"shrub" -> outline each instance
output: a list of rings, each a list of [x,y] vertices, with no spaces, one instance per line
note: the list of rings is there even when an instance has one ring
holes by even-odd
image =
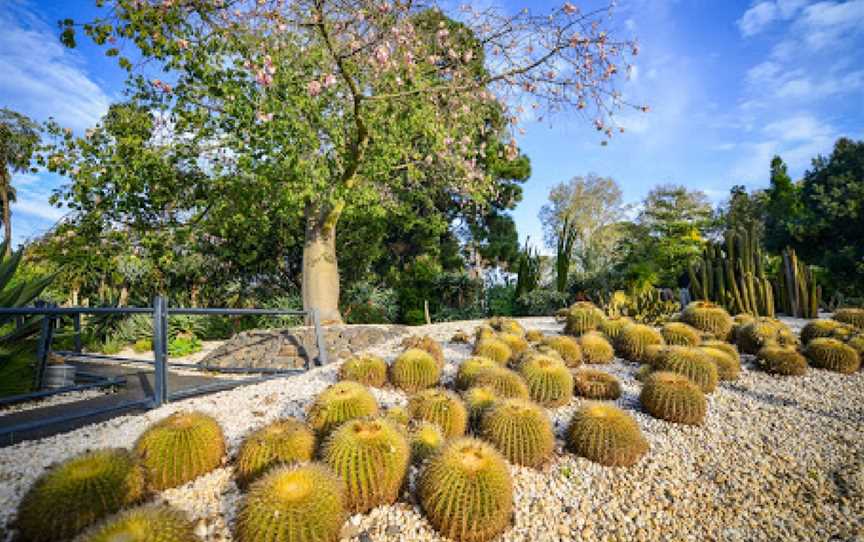
[[[718,348],[707,346],[703,346],[699,347],[708,357],[715,366],[717,370],[718,379],[722,381],[731,381],[737,379],[740,372],[740,363],[739,358],[730,356],[728,352]]]
[[[313,542],[338,540],[342,526],[347,518],[346,484],[325,466],[315,462],[301,465],[279,467],[273,470],[251,486],[250,491],[241,502],[237,521],[236,534],[239,542]]]
[[[315,450],[315,436],[311,429],[303,423],[293,418],[285,418],[271,423],[247,436],[242,443],[238,452],[236,462],[236,472],[239,486],[245,487],[275,465],[311,461]]]
[[[841,323],[835,320],[825,319],[816,319],[808,322],[802,329],[800,333],[801,342],[805,345],[809,343],[812,339],[824,337],[832,337],[834,333],[837,329],[842,327]]]
[[[530,401],[519,399],[504,399],[493,406],[482,416],[480,433],[484,439],[491,443],[512,463],[530,467],[537,467],[547,460],[554,448],[555,440],[551,421],[545,411]]]
[[[614,358],[615,353],[613,347],[603,335],[597,332],[588,332],[579,337],[579,342],[584,362],[587,364],[603,364],[611,362]]]
[[[568,403],[573,396],[573,377],[569,370],[563,362],[547,356],[535,356],[522,365],[520,372],[528,387],[531,399],[546,407],[557,407]]]
[[[611,317],[601,320],[598,325],[598,331],[602,332],[610,341],[614,341],[617,338],[621,331],[626,325],[635,323],[631,318],[624,316],[619,316],[615,317]]]
[[[671,372],[661,371],[652,373],[645,378],[644,384],[639,398],[641,403],[648,413],[657,418],[675,423],[698,425],[703,422],[707,409],[707,402],[703,393],[699,387],[684,375]]]
[[[408,349],[395,359],[390,369],[390,379],[392,384],[406,392],[411,393],[437,385],[439,381],[441,369],[435,360],[428,352],[417,349]]]
[[[571,335],[578,336],[588,331],[595,330],[600,323],[605,317],[604,313],[592,303],[588,302],[577,302],[570,307],[567,313],[564,333]]]
[[[179,335],[169,341],[167,351],[169,356],[174,357],[184,357],[200,351],[203,347],[201,341],[195,336]]]
[[[420,464],[442,447],[446,438],[438,424],[427,422],[420,422],[410,431],[410,441],[412,462]]]
[[[715,337],[722,340],[728,339],[733,325],[733,319],[725,309],[708,301],[697,301],[689,304],[681,313],[681,321],[692,326],[697,329],[704,332],[709,333]]]
[[[580,408],[574,415],[567,430],[566,437],[568,449],[578,455],[605,466],[620,466],[627,467],[636,463],[649,450],[649,445],[634,419],[622,410],[612,405],[593,403]]]
[[[519,314],[530,316],[553,316],[558,310],[567,305],[568,298],[567,294],[556,290],[546,289],[538,289],[527,293],[523,294],[516,299],[516,309]]]
[[[177,412],[151,425],[138,439],[135,445],[135,449],[145,469],[148,485],[151,489],[159,491],[181,485],[220,466],[225,452],[225,440],[220,426],[211,416],[198,412]]]
[[[490,445],[477,439],[462,438],[450,442],[437,454],[430,459],[421,473],[418,484],[419,501],[429,521],[436,530],[444,536],[461,542],[484,542],[494,538],[510,525],[513,508],[513,487],[508,467],[503,457]]]
[[[756,355],[757,363],[761,369],[771,374],[786,376],[800,376],[805,374],[808,366],[806,360],[796,349],[792,348],[775,345],[769,345],[760,349]]]
[[[517,373],[511,370],[501,367],[485,369],[479,372],[474,381],[475,386],[489,386],[499,398],[520,398],[525,399],[529,398],[529,390],[523,378]]]
[[[712,393],[716,387],[718,380],[718,372],[717,367],[703,350],[696,347],[676,346],[667,346],[659,355],[654,363],[655,369],[682,374],[698,385],[704,393]]]
[[[444,361],[445,361],[442,348],[440,344],[432,338],[428,336],[415,336],[406,337],[401,343],[404,349],[419,349],[427,352],[433,357],[440,367],[443,367]]]
[[[699,330],[687,324],[680,322],[669,322],[664,324],[661,330],[662,335],[666,344],[672,345],[689,346],[695,346],[701,342],[701,338]]]
[[[339,376],[340,380],[355,381],[367,386],[378,387],[382,387],[387,381],[387,365],[385,361],[378,356],[370,355],[354,356],[343,362],[340,368]]]
[[[528,329],[525,334],[525,339],[530,343],[537,343],[542,341],[545,336],[543,332],[537,329]]]
[[[405,478],[410,457],[410,448],[404,432],[385,419],[356,419],[345,423],[331,434],[324,446],[322,457],[338,476],[347,482],[347,509],[353,513],[366,512],[376,506],[395,502]]]
[[[473,385],[476,375],[483,369],[498,367],[500,365],[491,359],[479,356],[475,356],[467,359],[460,364],[455,379],[455,387],[459,390],[464,390],[469,388]]]
[[[576,367],[582,364],[583,358],[581,349],[579,343],[571,337],[565,336],[551,336],[545,338],[542,344],[549,347],[557,352],[568,367]]]
[[[469,420],[472,427],[477,427],[484,413],[500,399],[495,389],[487,385],[482,386],[474,386],[463,393],[463,398],[469,414]]]
[[[145,482],[144,473],[133,454],[123,449],[102,449],[79,455],[54,466],[38,478],[26,493],[19,504],[15,526],[19,531],[21,539],[37,542],[69,539],[98,520],[142,499],[145,492]]]
[[[495,338],[490,339],[481,339],[476,345],[474,351],[474,355],[486,357],[493,360],[502,365],[507,363],[512,358],[512,351],[505,341]]]
[[[328,387],[317,396],[312,403],[307,414],[307,420],[312,429],[320,435],[324,436],[346,421],[356,418],[376,415],[378,411],[378,403],[367,387],[357,382],[349,381],[341,381]]]
[[[421,391],[409,399],[408,412],[412,419],[435,423],[440,427],[447,438],[462,436],[465,432],[467,426],[468,416],[465,406],[456,394],[447,390],[439,388]]]
[[[515,285],[496,285],[486,289],[486,306],[489,314],[505,316],[511,316],[517,313],[516,304]]]
[[[344,307],[343,314],[347,323],[352,324],[385,324],[395,322],[399,313],[398,295],[395,290],[378,286],[364,281],[357,281],[343,290],[341,306]]]
[[[641,362],[646,361],[646,350],[649,345],[661,345],[664,343],[662,335],[653,328],[643,324],[633,324],[624,327],[621,331],[615,343],[615,349],[621,357],[634,362]]]
[[[144,353],[152,351],[152,340],[149,338],[142,339],[138,339],[132,346],[134,352],[139,353]]]
[[[621,395],[621,386],[619,380],[614,376],[599,370],[589,368],[585,368],[573,372],[574,384],[574,391],[576,395],[590,399],[601,400],[617,400]]]
[[[200,538],[195,533],[194,524],[185,513],[166,505],[144,505],[120,513],[108,519],[103,523],[89,530],[75,541],[80,542],[116,542],[120,541],[139,542],[199,542]]]
[[[860,330],[864,331],[864,309],[860,308],[842,308],[835,311],[832,317],[833,319],[853,326]]]
[[[814,367],[825,369],[845,374],[851,374],[855,372],[860,368],[861,362],[857,352],[850,346],[838,340],[830,338],[818,338],[810,341],[807,345],[804,353]]]

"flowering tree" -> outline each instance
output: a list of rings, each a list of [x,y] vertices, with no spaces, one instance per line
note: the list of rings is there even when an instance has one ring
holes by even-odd
[[[569,2],[547,14],[465,8],[447,15],[432,2],[368,0],[114,0],[109,17],[84,25],[84,30],[130,73],[130,86],[138,102],[146,103],[175,139],[200,153],[214,191],[251,178],[271,180],[275,198],[289,198],[303,213],[305,228],[302,281],[304,305],[320,309],[325,320],[339,321],[339,279],[335,244],[337,225],[347,203],[387,201],[396,190],[447,190],[458,205],[477,205],[494,196],[495,184],[482,165],[490,150],[504,159],[516,159],[518,151],[513,134],[522,118],[541,118],[567,110],[582,111],[606,139],[615,131],[614,112],[626,104],[615,84],[629,69],[628,59],[638,51],[635,42],[615,39],[604,29],[612,6],[584,13]],[[75,22],[67,20],[62,40],[69,45],[75,44]]]

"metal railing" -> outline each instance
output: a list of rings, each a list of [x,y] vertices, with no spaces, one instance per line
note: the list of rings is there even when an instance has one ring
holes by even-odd
[[[303,372],[311,367],[308,355],[304,368],[226,368],[187,363],[171,363],[170,366],[190,370],[236,374],[255,374],[259,376],[234,380],[223,379],[219,381],[169,392],[168,383],[168,322],[171,315],[262,316],[303,316],[314,328],[317,355],[313,364],[320,365],[328,363],[326,346],[318,310],[203,308],[169,307],[164,296],[155,296],[152,307],[61,307],[38,303],[34,307],[0,308],[0,315],[29,316],[44,316],[36,351],[36,364],[34,372],[34,392],[8,397],[0,400],[0,406],[49,397],[53,395],[103,386],[116,386],[125,383],[125,377],[95,377],[92,382],[50,390],[42,390],[54,332],[58,322],[65,317],[72,317],[74,332],[74,351],[53,351],[53,354],[65,357],[84,357],[109,362],[149,364],[154,367],[154,381],[151,394],[145,398],[126,401],[103,407],[0,428],[0,437],[55,424],[132,408],[156,408],[168,402],[206,393],[219,391]],[[81,315],[101,315],[152,314],[153,343],[154,360],[83,353],[81,334]]]

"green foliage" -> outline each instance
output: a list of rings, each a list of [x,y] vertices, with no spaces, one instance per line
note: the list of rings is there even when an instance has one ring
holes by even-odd
[[[138,455],[145,470],[148,488],[159,491],[181,485],[219,467],[225,454],[225,440],[220,426],[211,416],[198,412],[181,412],[171,415],[149,426],[135,443],[135,451]]]
[[[529,391],[526,383],[519,374],[509,369],[502,367],[482,369],[476,376],[474,380],[474,386],[478,386],[482,387],[487,386],[492,389],[497,397],[506,398],[512,398],[529,399]]]
[[[197,542],[201,539],[195,534],[195,525],[184,512],[166,505],[155,505],[151,504],[130,509],[120,513],[108,519],[103,523],[89,530],[76,541],[81,542],[112,542],[121,541],[140,542]]]
[[[441,369],[439,365],[428,352],[418,349],[408,349],[398,356],[393,362],[390,368],[390,381],[396,387],[410,394],[437,385],[440,379]]]
[[[383,324],[396,322],[399,314],[398,295],[394,289],[378,286],[365,281],[357,281],[341,291],[343,312],[346,323],[353,324]]]
[[[708,301],[697,301],[689,304],[681,314],[681,320],[686,323],[703,332],[708,333],[714,337],[721,340],[725,340],[729,338],[733,324],[733,319],[725,309]]]
[[[462,542],[484,542],[493,539],[510,525],[513,507],[513,485],[507,464],[502,456],[490,445],[477,439],[462,438],[450,442],[437,454],[430,459],[421,473],[418,483],[418,495],[421,507],[430,523],[441,535]]]
[[[568,294],[552,290],[539,288],[522,295],[516,301],[516,311],[519,315],[528,316],[552,316],[563,307],[567,307],[567,302],[569,298]]]
[[[684,375],[693,382],[697,384],[704,393],[710,393],[715,390],[718,380],[718,368],[705,351],[697,347],[679,346],[666,346],[653,361],[652,365],[658,370],[672,372]]]
[[[145,493],[144,473],[133,454],[123,449],[101,449],[76,456],[54,466],[35,481],[20,502],[15,523],[22,539],[37,542],[50,542],[69,539],[98,520],[142,499]]]
[[[704,420],[707,409],[707,402],[704,395],[699,386],[682,374],[662,371],[652,373],[645,378],[642,390],[639,397],[640,402],[649,414],[657,418],[675,423],[691,425],[700,425]]]
[[[541,276],[541,257],[538,247],[531,248],[529,245],[530,238],[526,238],[525,245],[518,258],[517,273],[517,280],[515,290],[515,298],[518,298],[533,291],[538,287]]]
[[[396,500],[406,475],[410,457],[410,447],[403,430],[385,419],[365,419],[348,421],[332,433],[324,445],[322,457],[338,476],[345,480],[347,485],[347,509],[353,513],[362,513],[382,504],[391,504]]]
[[[564,332],[571,335],[578,336],[588,331],[596,330],[601,321],[605,318],[604,313],[591,302],[584,302],[580,301],[571,305],[567,312]]]
[[[701,342],[701,336],[699,330],[687,324],[680,322],[667,322],[660,330],[666,344],[684,346],[695,346]]]
[[[614,406],[602,404],[589,404],[576,411],[567,429],[566,438],[568,449],[578,455],[605,466],[628,467],[636,463],[649,449],[649,445],[634,419],[622,410]]]
[[[774,344],[770,344],[759,349],[756,355],[757,363],[762,369],[771,374],[786,376],[800,376],[806,374],[808,366],[806,359],[794,348]]]
[[[567,404],[573,396],[573,377],[566,365],[562,361],[546,356],[537,355],[531,358],[521,365],[520,372],[528,387],[530,398],[543,406],[553,408]]]
[[[200,340],[194,336],[184,336],[179,335],[168,342],[168,355],[172,357],[180,357],[187,356],[200,351],[203,346]]]
[[[574,246],[578,238],[579,233],[569,216],[565,216],[561,225],[556,245],[556,288],[559,293],[565,293],[567,289],[571,262]]]
[[[490,338],[478,341],[473,351],[474,355],[488,358],[502,365],[507,363],[512,358],[513,353],[510,347],[503,341],[499,338]]]
[[[836,310],[832,317],[836,321],[848,324],[853,326],[860,330],[864,331],[864,309],[858,308],[843,308]]]
[[[446,438],[459,437],[465,433],[468,421],[468,414],[465,406],[457,395],[447,390],[440,388],[422,390],[411,397],[408,403],[408,412],[412,419],[433,423],[439,426]]]
[[[434,423],[424,421],[416,425],[410,432],[410,441],[412,462],[419,464],[431,456],[441,448],[445,442],[446,438],[439,425]]]
[[[590,368],[584,368],[573,372],[574,384],[574,391],[575,395],[589,399],[600,400],[617,400],[621,395],[621,386],[619,381],[615,376],[602,371]]]
[[[506,399],[496,403],[483,415],[480,425],[480,433],[485,440],[491,443],[512,463],[530,467],[538,467],[548,459],[554,449],[555,441],[551,420],[545,411],[530,401],[519,399]]]
[[[325,436],[345,422],[351,419],[377,415],[378,411],[378,404],[371,392],[361,383],[345,380],[329,386],[316,397],[311,405],[307,414],[307,420],[312,429],[320,435]]]
[[[354,356],[343,362],[340,368],[339,375],[340,380],[344,380],[355,381],[367,386],[378,387],[382,387],[387,381],[387,365],[385,361],[378,356],[370,355]]]
[[[512,316],[517,313],[516,294],[515,285],[509,284],[507,285],[494,285],[486,289],[486,304],[488,308],[488,313],[501,316]]]
[[[143,353],[151,351],[153,350],[152,340],[148,338],[144,339],[140,339],[136,340],[132,347],[136,353]]]
[[[488,358],[480,356],[474,356],[463,361],[458,368],[455,380],[455,386],[457,390],[464,390],[470,388],[474,383],[476,376],[481,370],[500,366],[497,362]]]
[[[582,350],[579,343],[573,338],[566,336],[550,336],[543,339],[542,344],[549,347],[558,353],[568,367],[576,367],[582,364],[583,358]]]
[[[603,364],[611,362],[614,358],[615,353],[612,344],[601,334],[597,332],[588,332],[579,337],[579,344],[582,352],[583,358],[586,364]]]
[[[314,455],[316,441],[314,433],[304,423],[292,418],[285,418],[273,422],[253,432],[244,439],[237,454],[235,471],[240,486],[245,487],[276,465],[310,461]]]
[[[622,358],[635,362],[642,362],[647,360],[646,355],[648,346],[653,345],[661,345],[664,343],[662,335],[654,329],[641,323],[624,326],[615,342],[615,350]]]
[[[845,374],[851,374],[857,371],[862,364],[857,351],[850,346],[836,339],[830,338],[816,338],[807,343],[804,353],[807,358],[814,367],[825,369]]]
[[[241,502],[236,531],[238,541],[245,542],[316,542],[337,540],[343,524],[347,518],[346,487],[344,482],[325,466],[317,463],[309,463],[295,466],[283,466],[272,470],[252,486],[249,492]]]

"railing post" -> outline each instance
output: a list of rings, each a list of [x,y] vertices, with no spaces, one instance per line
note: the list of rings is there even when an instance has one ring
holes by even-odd
[[[74,345],[76,353],[81,353],[83,349],[82,347],[81,326],[81,314],[79,313],[73,315],[74,341]]]
[[[47,361],[50,338],[52,331],[50,319],[48,315],[44,315],[41,324],[41,330],[39,339],[37,344],[37,348],[34,372],[33,386],[35,391],[42,390],[45,368]],[[35,308],[45,308],[48,306],[46,302],[39,300],[34,303]]]
[[[320,366],[328,363],[328,357],[326,345],[320,321],[320,314],[318,308],[312,308],[311,310],[313,323],[315,331],[318,351],[318,357],[317,355],[316,365]]]
[[[167,333],[166,324],[167,322],[165,300],[163,296],[157,294],[153,301],[153,342],[155,375],[154,380],[154,394],[152,399],[153,407],[158,407],[167,402],[167,358]]]

